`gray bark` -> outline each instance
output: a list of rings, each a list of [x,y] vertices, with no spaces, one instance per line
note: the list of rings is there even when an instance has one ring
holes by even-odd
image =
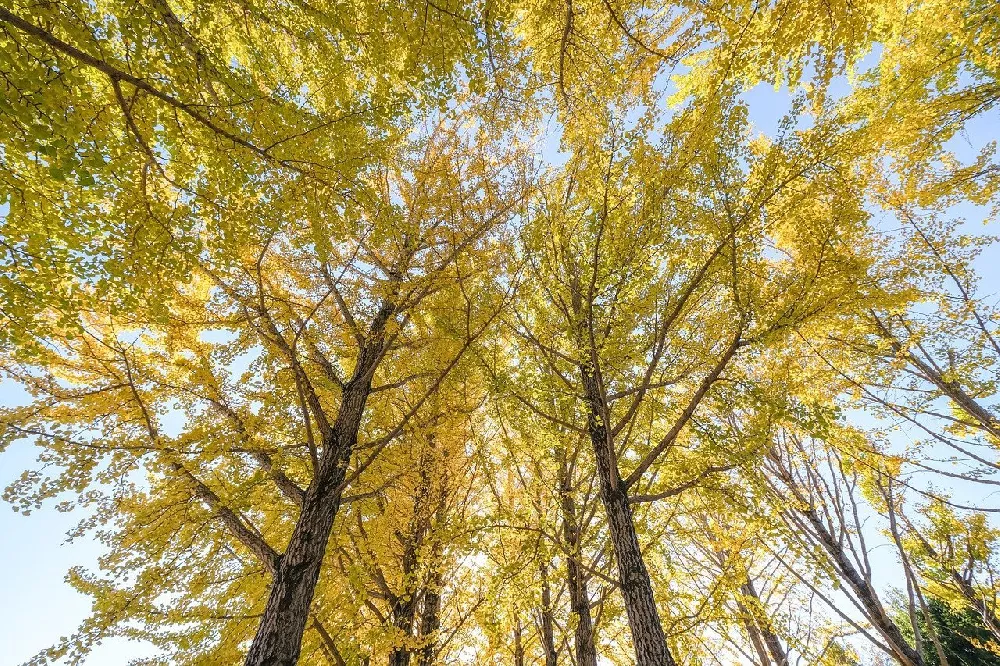
[[[609,533],[617,564],[621,592],[623,596],[636,657],[636,666],[675,666],[675,662],[670,652],[655,601],[651,580],[643,558],[625,485],[620,475],[608,427],[608,420],[599,379],[586,367],[581,369],[584,392],[588,406],[588,431],[597,464],[601,499],[607,515]]]

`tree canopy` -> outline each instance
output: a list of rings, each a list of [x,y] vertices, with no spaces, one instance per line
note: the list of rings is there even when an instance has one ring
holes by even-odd
[[[154,644],[162,654],[141,664],[366,665],[504,664],[681,666],[898,663],[902,666],[958,665],[1000,654],[999,511],[990,496],[1000,481],[1000,310],[976,263],[997,244],[990,232],[1000,205],[1000,167],[993,143],[974,129],[999,116],[1000,6],[985,0],[850,1],[404,0],[0,2],[0,374],[31,397],[0,408],[0,450],[29,439],[39,458],[3,495],[16,511],[79,510],[79,530],[106,547],[96,570],[72,569],[68,580],[94,603],[81,627],[31,662],[81,664],[99,641],[118,636]],[[768,132],[755,123],[753,93],[773,88],[789,102]]]

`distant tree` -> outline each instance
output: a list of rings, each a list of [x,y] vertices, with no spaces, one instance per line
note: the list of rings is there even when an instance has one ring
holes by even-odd
[[[944,601],[934,598],[927,598],[927,605],[936,633],[948,660],[949,666],[1000,666],[1000,647],[993,639],[988,629],[977,612],[970,608],[955,609]],[[923,645],[923,658],[927,666],[940,666],[941,662],[931,641],[925,641]],[[913,640],[913,632],[908,622],[902,620],[899,624],[908,640]],[[921,617],[917,621],[921,633],[925,635],[929,634],[925,618]]]

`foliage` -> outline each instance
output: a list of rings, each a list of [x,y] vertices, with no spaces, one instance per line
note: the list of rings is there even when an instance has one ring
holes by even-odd
[[[931,617],[948,659],[948,663],[960,666],[993,666],[1000,663],[1000,658],[994,649],[987,647],[994,643],[994,639],[975,612],[968,608],[955,609],[939,599],[931,599],[927,602]],[[940,663],[932,646],[926,646],[925,654],[926,663],[936,665]],[[926,620],[922,620],[922,630],[926,632]]]
[[[33,661],[81,664],[95,644],[113,635],[151,642],[164,652],[157,664],[557,664],[862,663],[869,649],[906,666],[924,666],[998,642],[997,530],[988,498],[1000,467],[998,310],[975,265],[996,243],[959,217],[997,209],[1000,174],[992,142],[959,152],[955,139],[997,111],[1000,10],[990,2],[688,1],[649,4],[623,0],[204,2],[169,0],[38,3],[4,0],[0,7],[0,371],[31,398],[0,410],[0,449],[34,443],[40,458],[3,495],[18,511],[81,509],[77,538],[98,538],[107,549],[96,570],[73,569],[67,580],[95,602],[80,630]],[[753,92],[769,87],[788,95],[789,106],[769,135],[754,124]],[[882,601],[893,586],[906,597],[898,617]]]

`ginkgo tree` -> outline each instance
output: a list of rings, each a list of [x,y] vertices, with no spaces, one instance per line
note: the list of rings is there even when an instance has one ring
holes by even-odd
[[[82,662],[96,643],[114,634],[156,643],[165,663],[556,664],[851,663],[869,646],[905,666],[949,660],[931,613],[934,602],[971,610],[996,635],[995,533],[986,504],[952,495],[996,484],[998,318],[971,264],[993,241],[948,220],[957,203],[995,208],[1000,173],[990,144],[963,161],[950,141],[1000,102],[1000,11],[989,2],[634,2],[629,0],[235,3],[143,2],[4,3],[0,8],[0,263],[0,369],[32,398],[2,411],[3,445],[29,438],[40,448],[39,463],[5,491],[15,509],[85,508],[78,535],[94,532],[108,549],[96,572],[74,569],[69,581],[94,599],[93,613],[74,634],[34,660]],[[754,128],[746,94],[759,85],[787,89],[791,105],[770,137]],[[879,544],[898,559],[907,618],[892,613],[869,554]]]

